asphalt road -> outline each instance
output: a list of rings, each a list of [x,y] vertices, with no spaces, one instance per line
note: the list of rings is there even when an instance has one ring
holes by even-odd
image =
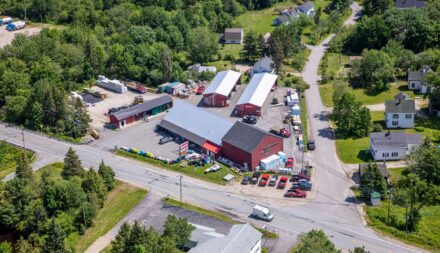
[[[293,234],[297,234],[314,229],[323,229],[337,247],[346,250],[363,245],[371,252],[378,252],[382,253],[391,252],[401,253],[422,251],[384,238],[365,227],[354,203],[352,194],[349,189],[350,183],[336,155],[334,142],[328,129],[328,122],[325,117],[326,111],[321,101],[317,84],[318,77],[317,72],[320,60],[325,50],[325,46],[332,37],[328,37],[320,46],[311,47],[312,51],[304,72],[304,80],[312,86],[306,91],[311,133],[317,144],[316,150],[311,154],[310,158],[316,170],[317,178],[315,185],[317,193],[313,200],[303,205],[294,207],[282,206],[269,206],[275,217],[269,228]],[[114,168],[118,178],[149,189],[159,194],[179,196],[179,176],[175,173],[156,169],[142,163],[113,155],[107,149],[92,145],[74,145],[29,132],[24,132],[26,147],[35,150],[38,156],[39,165],[55,160],[62,160],[69,147],[73,146],[77,152],[84,165],[97,168],[101,159]],[[254,204],[266,205],[264,199],[257,201],[252,201],[242,196],[229,192],[227,187],[214,185],[192,178],[184,177],[183,184],[183,200],[209,208],[215,208],[232,214],[242,220],[256,222],[249,217]],[[0,139],[22,146],[22,137],[21,130],[0,124]]]

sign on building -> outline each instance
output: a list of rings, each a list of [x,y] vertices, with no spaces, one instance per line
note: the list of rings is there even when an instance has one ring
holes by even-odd
[[[189,141],[187,141],[183,142],[183,143],[179,145],[179,152],[180,156],[185,155],[187,154],[189,147]]]

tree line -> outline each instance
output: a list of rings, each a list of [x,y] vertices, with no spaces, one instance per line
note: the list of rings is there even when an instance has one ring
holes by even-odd
[[[17,163],[16,174],[15,178],[9,181],[0,183],[0,221],[1,233],[11,235],[13,241],[3,243],[3,253],[17,252],[21,253],[30,252],[34,253],[43,252],[67,252],[72,250],[65,247],[65,240],[70,234],[75,233],[83,234],[87,228],[93,224],[93,219],[98,209],[102,208],[106,194],[115,187],[115,174],[110,167],[101,162],[98,172],[91,168],[87,171],[83,169],[81,162],[73,149],[70,148],[66,154],[60,176],[45,169],[40,178],[35,178],[24,151]]]

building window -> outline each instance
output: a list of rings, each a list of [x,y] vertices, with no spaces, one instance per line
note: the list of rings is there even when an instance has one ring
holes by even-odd
[[[392,125],[394,126],[398,126],[398,121],[392,121]]]
[[[412,88],[415,88],[415,83],[411,83]]]
[[[399,115],[397,114],[393,114],[393,119],[399,119]]]
[[[411,119],[412,118],[412,114],[406,114],[405,117],[407,119]]]
[[[389,153],[384,153],[382,154],[383,158],[385,158],[389,157]]]
[[[392,152],[391,156],[393,157],[397,157],[398,156],[398,152]]]

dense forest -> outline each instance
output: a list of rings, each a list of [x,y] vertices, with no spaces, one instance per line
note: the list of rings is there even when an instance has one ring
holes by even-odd
[[[85,230],[93,224],[93,220],[98,209],[102,208],[106,194],[115,187],[114,171],[102,162],[98,171],[92,169],[88,171],[84,170],[74,150],[70,149],[67,153],[63,164],[56,164],[57,169],[61,167],[61,175],[53,170],[43,170],[42,176],[35,176],[24,154],[20,157],[17,163],[16,177],[6,183],[0,182],[0,235],[9,235],[9,242],[3,242],[0,246],[0,252],[9,253],[13,252],[26,253],[51,252],[70,252],[72,249],[66,249],[64,241],[70,234],[75,233],[83,234]]]
[[[38,35],[30,38],[22,35],[17,37],[12,44],[0,51],[0,106],[4,120],[48,133],[70,137],[75,139],[86,134],[90,119],[79,101],[67,101],[66,94],[91,82],[100,74],[121,79],[131,79],[155,86],[170,80],[186,80],[190,74],[186,69],[190,63],[209,61],[217,56],[219,34],[227,27],[233,26],[234,17],[248,10],[268,7],[277,2],[273,0],[229,0],[225,1],[213,0],[202,1],[192,0],[151,0],[147,1],[129,0],[81,0],[75,1],[65,0],[0,1],[0,13],[36,22],[42,22],[60,25],[53,29],[45,29]]]

